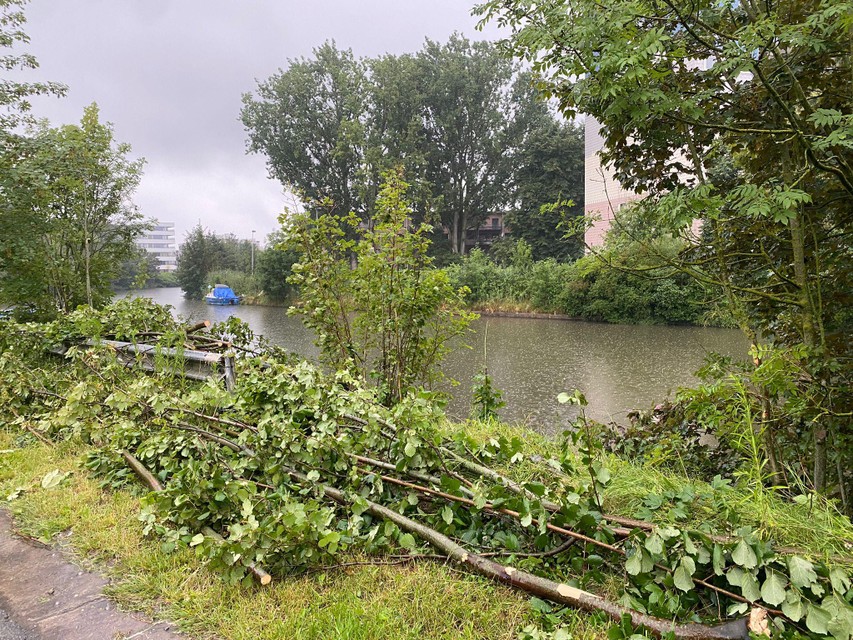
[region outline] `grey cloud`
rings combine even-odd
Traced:
[[[276,228],[276,217],[286,200],[278,183],[268,180],[263,158],[245,156],[245,134],[239,119],[240,97],[292,59],[305,56],[329,38],[363,56],[416,51],[426,38],[443,41],[455,30],[472,38],[497,37],[494,27],[478,33],[468,3],[451,0],[320,0],[312,1],[274,0],[32,0],[26,9],[32,51],[42,64],[39,77],[69,84],[69,95],[64,99],[38,99],[34,104],[37,113],[57,124],[79,121],[84,106],[96,100],[105,119],[114,122],[117,140],[132,144],[135,154],[145,156],[148,164],[136,200],[145,215],[177,222],[179,237],[199,219],[212,230],[247,237],[253,227],[261,237]]]

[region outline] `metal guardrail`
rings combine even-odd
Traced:
[[[104,346],[112,348],[126,366],[138,366],[148,371],[158,371],[158,361],[164,359],[183,362],[181,368],[169,369],[174,373],[193,380],[205,381],[211,378],[223,380],[228,391],[233,391],[236,383],[235,357],[232,353],[221,354],[188,349],[179,349],[154,345],[103,339],[103,340],[89,340],[84,344],[91,347]],[[68,350],[64,347],[58,347],[50,350],[62,356]]]

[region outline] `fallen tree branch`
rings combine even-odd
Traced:
[[[624,615],[629,616],[633,625],[645,627],[659,638],[671,633],[685,640],[745,640],[749,638],[746,619],[740,619],[714,626],[693,623],[677,625],[668,620],[653,617],[606,600],[594,594],[513,568],[505,566],[479,555],[470,553],[446,536],[379,504],[367,500],[367,513],[392,522],[403,530],[416,535],[455,561],[488,578],[560,604],[585,610],[602,612],[618,623]],[[320,488],[327,497],[344,506],[351,506],[350,502],[342,491],[325,485]],[[305,475],[295,471],[288,471],[292,477],[302,483],[310,482]]]
[[[121,450],[121,455],[136,474],[152,491],[159,492],[163,490],[163,486],[155,476],[134,456],[126,450]],[[261,585],[266,586],[271,582],[272,578],[267,572],[253,562],[244,566],[257,578]],[[212,538],[220,544],[224,542],[223,538],[209,527],[202,527],[202,533]]]

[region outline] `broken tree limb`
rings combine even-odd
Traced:
[[[144,483],[154,492],[158,492],[163,490],[163,485],[138,459],[126,450],[121,450],[121,455],[131,468]],[[244,566],[259,580],[261,585],[267,586],[272,580],[271,575],[252,562]],[[223,538],[209,527],[203,527],[202,533],[212,538],[219,543],[225,542]]]
[[[163,486],[155,476],[134,456],[125,450],[121,450],[121,455],[132,469],[152,491],[158,492],[163,490]]]
[[[627,557],[626,550],[569,529],[546,522],[544,524],[546,529],[570,539],[581,541],[605,549],[623,557]],[[381,475],[380,478],[384,481],[437,497],[471,506],[476,506],[472,500],[425,487],[394,478],[389,476]],[[749,600],[742,596],[706,581],[696,576],[690,576],[693,582],[715,592],[741,602],[749,604]],[[487,503],[481,508],[484,511],[496,514],[507,515],[519,521],[522,517],[519,512]],[[764,606],[759,607],[775,615],[786,617],[782,611]],[[654,564],[656,568],[672,574],[673,569],[660,564]],[[536,525],[540,524],[540,520],[532,517],[531,524]]]
[[[211,325],[211,321],[207,320],[203,320],[187,327],[185,333],[190,334],[203,329],[209,328]]]
[[[560,583],[500,564],[479,555],[470,553],[446,536],[381,505],[367,500],[367,513],[392,522],[403,530],[416,535],[453,560],[488,578],[560,604],[589,611],[603,612],[618,623],[624,615],[629,616],[633,625],[645,627],[658,637],[671,633],[685,640],[745,640],[749,638],[746,619],[739,619],[715,626],[692,623],[677,625],[668,620],[653,617],[606,600],[594,594]],[[351,502],[342,491],[325,485],[321,489],[327,497],[344,506],[349,506]],[[300,482],[310,482],[305,475],[295,471],[289,471],[290,475]]]

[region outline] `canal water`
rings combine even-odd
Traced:
[[[627,413],[633,409],[648,409],[681,387],[696,383],[694,372],[701,367],[707,354],[713,352],[741,359],[746,359],[748,342],[739,330],[685,326],[634,326],[547,319],[484,317],[474,323],[471,335],[446,357],[443,373],[460,384],[446,387],[453,397],[447,411],[453,418],[466,418],[470,411],[472,378],[485,363],[506,404],[499,414],[507,422],[523,422],[546,434],[559,433],[576,414],[576,409],[558,404],[556,397],[560,392],[580,389],[588,399],[587,415],[597,420],[625,423]],[[131,295],[149,297],[158,303],[171,305],[177,313],[189,320],[207,319],[217,322],[234,315],[247,322],[256,333],[287,349],[310,359],[316,359],[318,354],[312,334],[297,317],[288,316],[284,308],[251,306],[210,306],[201,301],[185,300],[179,288],[138,290]]]

